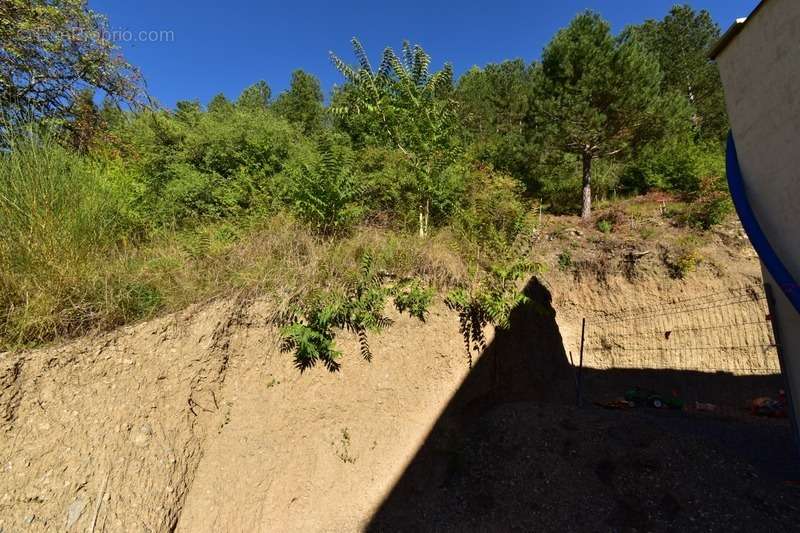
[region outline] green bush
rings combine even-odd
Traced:
[[[680,217],[681,221],[687,225],[697,229],[706,230],[723,222],[733,210],[733,204],[728,190],[726,181],[720,178],[710,177],[701,181],[697,191],[689,196],[690,203]]]
[[[521,198],[522,186],[516,179],[482,166],[478,166],[469,170],[466,176],[468,186],[460,208],[454,221],[455,226],[467,241],[481,246],[491,251],[505,251],[513,242],[524,226],[526,210]]]
[[[313,226],[319,232],[327,235],[347,232],[363,217],[364,209],[361,203],[363,196],[363,187],[353,172],[352,156],[348,153],[342,154],[336,153],[329,139],[322,139],[320,143],[320,160],[311,164],[302,163],[288,170],[289,180],[288,201],[299,217]]]
[[[606,219],[601,219],[597,221],[597,226],[598,230],[602,232],[607,234],[613,232],[613,224],[610,220]]]
[[[685,278],[689,273],[694,272],[702,261],[702,257],[699,250],[700,243],[694,236],[689,236],[677,241],[671,248],[663,250],[662,258],[672,278],[679,279]]]
[[[567,271],[571,268],[572,264],[572,258],[571,254],[569,250],[565,250],[559,253],[557,260],[559,269],[563,272]]]
[[[699,190],[704,180],[711,176],[724,176],[724,149],[714,142],[698,143],[688,134],[684,136],[669,137],[662,142],[649,144],[640,151],[635,159],[625,170],[622,177],[622,185],[630,191],[645,192],[654,189],[671,190],[686,193],[693,193]]]
[[[396,286],[392,292],[394,299],[395,306],[400,313],[405,312],[423,322],[425,321],[428,310],[435,294],[432,288],[423,286],[416,278]]]
[[[407,157],[400,150],[377,147],[367,147],[358,151],[354,162],[364,188],[364,202],[370,219],[379,225],[389,225],[401,228],[413,228],[417,223],[418,207],[416,200],[414,174]]]
[[[245,109],[232,107],[225,112],[204,112],[198,108],[183,106],[175,114],[149,111],[133,115],[114,130],[118,138],[126,139],[126,145],[119,150],[126,153],[125,161],[144,188],[143,199],[156,216],[153,224],[183,224],[199,218],[220,218],[237,216],[249,210],[271,207],[283,184],[279,176],[297,160],[312,158],[316,149],[293,126],[267,109]]]

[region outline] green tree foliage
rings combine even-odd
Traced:
[[[328,235],[346,232],[363,216],[364,209],[361,203],[363,187],[353,172],[352,154],[337,152],[328,138],[324,136],[319,143],[320,161],[313,164],[301,163],[298,168],[289,169],[290,180],[289,199],[298,215],[321,233]]]
[[[0,108],[7,113],[23,118],[40,117],[64,117],[69,115],[75,101],[84,89],[99,89],[110,97],[132,102],[141,102],[144,96],[143,85],[138,71],[124,60],[112,43],[104,37],[109,35],[107,22],[104,18],[88,9],[86,0],[4,0],[0,6]]]
[[[390,47],[385,49],[378,69],[373,70],[362,44],[353,37],[352,44],[359,65],[353,68],[331,52],[332,62],[346,79],[346,86],[336,97],[331,111],[342,119],[340,123],[356,139],[379,145],[390,145],[404,154],[414,172],[419,211],[419,234],[426,235],[432,205],[441,191],[446,167],[455,161],[460,152],[456,136],[457,128],[455,102],[452,96],[452,67],[447,63],[442,70],[433,73],[429,72],[430,56],[418,45],[403,44],[402,60]]]
[[[584,219],[591,217],[591,191],[592,163],[595,159],[621,155],[626,151],[639,133],[647,128],[659,108],[661,75],[656,60],[633,42],[616,40],[611,34],[609,24],[595,13],[587,12],[576,17],[567,28],[560,30],[544,50],[542,62],[536,72],[537,125],[551,132],[553,142],[566,152],[577,155],[582,163],[583,200],[581,214]]]
[[[462,243],[470,245],[473,249],[479,249],[496,256],[506,254],[517,237],[524,228],[525,224],[526,206],[522,199],[522,186],[518,180],[480,164],[476,164],[465,172],[467,187],[463,194],[464,199],[454,218],[453,225],[459,232]]]
[[[285,92],[279,95],[273,106],[274,111],[299,127],[306,133],[313,133],[321,128],[324,111],[323,104],[324,97],[318,79],[302,70],[295,70],[292,75],[290,88]]]
[[[226,98],[224,94],[220,93],[215,95],[209,103],[207,109],[210,113],[223,114],[232,113],[234,109],[234,105]]]
[[[246,88],[239,97],[236,103],[240,108],[251,110],[266,110],[269,106],[271,95],[271,89],[265,81],[261,80]]]
[[[490,64],[482,69],[474,67],[461,76],[456,87],[455,96],[459,104],[458,110],[463,124],[477,157],[491,164],[496,169],[511,173],[530,185],[534,180],[531,163],[537,149],[531,139],[535,133],[528,122],[530,117],[532,92],[532,71],[521,59],[497,64]]]
[[[143,193],[142,201],[153,213],[153,224],[181,224],[195,219],[229,217],[243,214],[253,209],[266,208],[281,195],[287,180],[284,175],[290,163],[309,156],[314,150],[296,129],[269,110],[244,109],[237,106],[228,113],[204,112],[196,102],[179,102],[176,112],[152,111],[138,114],[114,131],[116,137],[126,139],[127,145],[120,148],[130,154],[125,163],[142,185]]]
[[[72,120],[68,123],[69,137],[69,142],[74,149],[82,153],[87,153],[95,146],[105,129],[105,120],[94,102],[94,90],[87,89],[80,92],[70,106],[70,113]]]
[[[694,11],[689,5],[675,5],[663,20],[649,20],[640,25],[628,27],[622,35],[625,40],[636,41],[657,58],[663,73],[662,90],[680,95],[691,108],[691,123],[701,138],[709,140],[722,140],[727,132],[727,123],[722,86],[717,68],[707,57],[707,53],[720,36],[719,28],[707,10]]]
[[[174,115],[177,120],[186,125],[196,125],[199,121],[202,115],[202,106],[199,100],[184,100],[176,102],[176,107]]]

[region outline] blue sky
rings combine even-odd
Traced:
[[[89,0],[90,8],[107,15],[126,57],[142,70],[151,93],[162,104],[171,108],[180,99],[198,99],[205,104],[219,91],[234,99],[244,87],[260,79],[267,80],[275,95],[287,87],[293,70],[299,67],[319,77],[325,92],[342,80],[327,58],[330,49],[348,61],[353,62],[349,41],[353,35],[360,39],[375,62],[386,45],[398,48],[404,39],[421,44],[432,57],[435,66],[450,60],[458,75],[473,66],[520,57],[529,62],[539,57],[542,49],[556,31],[567,24],[575,14],[585,9],[595,9],[611,22],[615,32],[630,24],[650,18],[663,18],[675,0],[567,0],[545,1],[494,0],[488,3],[438,0],[407,0],[403,2],[290,0],[278,2],[250,0],[166,0]],[[746,16],[755,6],[758,0],[688,0],[691,7],[708,10],[724,30],[738,17]],[[173,39],[145,36],[139,41],[140,32],[170,31]]]

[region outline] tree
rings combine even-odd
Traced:
[[[143,103],[145,96],[141,76],[135,68],[125,61],[113,44],[105,38],[109,34],[107,20],[88,9],[86,0],[3,0],[0,4],[0,107],[6,113],[22,118],[66,117],[83,90],[99,89],[109,97],[130,103]]]
[[[482,69],[473,67],[460,78],[455,92],[460,118],[473,145],[478,158],[491,164],[496,169],[508,172],[529,183],[531,176],[531,130],[528,123],[531,105],[531,69],[520,59],[489,65]]]
[[[105,122],[101,113],[94,102],[94,91],[87,89],[78,94],[71,106],[70,115],[73,117],[67,126],[69,133],[69,143],[78,151],[82,153],[88,152],[96,142],[99,135],[105,128]]]
[[[657,61],[634,42],[617,40],[611,34],[609,24],[595,13],[586,12],[577,16],[567,28],[560,30],[544,50],[541,63],[536,70],[536,118],[540,127],[547,128],[553,141],[564,151],[578,156],[582,164],[582,218],[587,219],[591,217],[591,184],[593,159],[617,156],[626,150],[641,131],[647,129],[657,110],[661,77]]]
[[[459,79],[455,95],[460,105],[459,112],[467,129],[474,135],[480,136],[521,131],[529,109],[530,91],[530,72],[522,60],[518,59],[497,64],[489,64],[484,68],[473,67]]]
[[[297,125],[306,133],[310,133],[319,129],[322,123],[323,111],[323,93],[317,78],[299,69],[293,72],[289,90],[279,95],[274,105],[275,112]]]
[[[331,52],[331,60],[346,80],[346,86],[338,92],[331,109],[334,114],[344,119],[344,128],[352,132],[357,124],[359,137],[376,146],[390,146],[402,152],[413,169],[419,206],[419,236],[427,235],[432,200],[440,191],[446,167],[456,160],[460,150],[455,133],[458,122],[452,84],[453,73],[451,64],[445,64],[441,71],[429,72],[430,57],[421,46],[403,42],[402,60],[388,46],[384,51],[378,70],[373,70],[363,46],[353,37],[352,44],[359,65],[353,68]]]
[[[176,102],[175,117],[182,122],[189,125],[194,125],[199,122],[202,112],[202,107],[199,100],[182,100]]]
[[[336,152],[330,139],[322,135],[317,146],[322,159],[314,165],[302,164],[296,169],[290,169],[288,173],[293,179],[289,191],[289,199],[300,217],[310,224],[320,233],[328,235],[344,233],[362,216],[364,210],[360,203],[363,198],[363,189],[353,172],[350,154],[341,154]]]
[[[663,75],[662,90],[675,92],[687,100],[692,109],[692,123],[702,138],[723,140],[728,130],[727,118],[725,110],[723,89],[717,68],[707,57],[708,51],[720,36],[720,29],[706,10],[696,12],[687,5],[675,5],[662,21],[649,20],[640,25],[628,27],[623,34],[624,39],[638,42],[658,59]]]
[[[232,112],[234,108],[233,104],[227,99],[223,93],[218,93],[220,94],[215,95],[209,103],[207,108],[210,113],[220,114],[224,114]]]
[[[236,103],[240,108],[249,109],[266,109],[269,105],[271,94],[271,89],[265,81],[261,80],[246,88],[239,97]]]

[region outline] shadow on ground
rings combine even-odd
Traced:
[[[749,397],[773,393],[782,385],[780,376],[749,377],[693,372],[633,370],[583,370],[585,408],[576,409],[574,373],[566,357],[548,290],[534,277],[524,290],[534,303],[513,312],[510,330],[499,332],[445,409],[425,441],[367,526],[367,531],[499,531],[564,530],[569,531],[719,529],[768,529],[797,523],[800,513],[789,502],[798,495],[789,493],[782,481],[798,473],[787,421],[755,420],[741,408]],[[718,404],[741,416],[704,415],[646,409],[610,411],[590,406],[593,400],[616,398],[631,386],[682,392],[689,403],[699,400]]]

